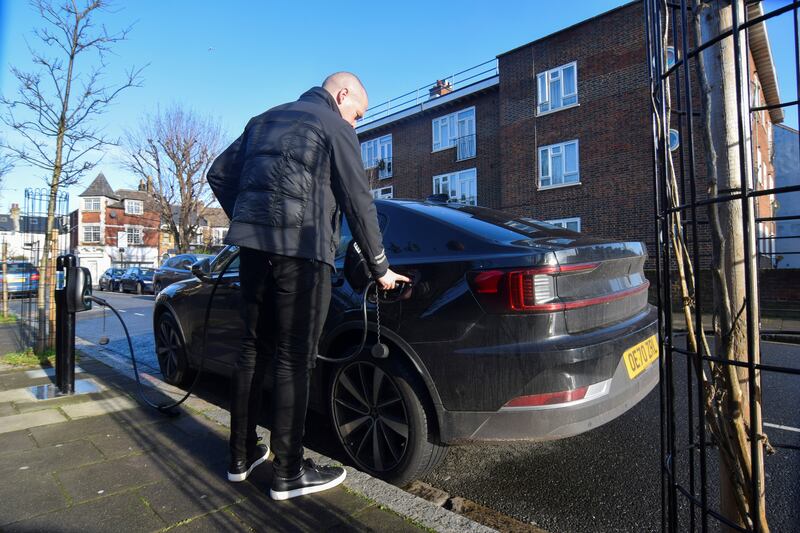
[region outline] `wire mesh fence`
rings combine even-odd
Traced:
[[[777,333],[797,335],[800,331],[772,330],[765,316],[793,311],[770,305],[796,289],[797,272],[784,271],[786,258],[800,253],[778,245],[791,243],[792,235],[782,235],[778,223],[797,223],[800,215],[783,201],[800,191],[800,177],[776,181],[775,130],[790,112],[800,119],[797,96],[800,92],[800,43],[798,39],[799,1],[789,1],[765,12],[762,2],[735,0],[645,0],[645,21],[652,102],[658,295],[660,316],[662,531],[768,531],[771,505],[781,505],[780,496],[769,487],[786,474],[793,447],[772,438],[765,422],[781,392],[770,387],[797,387],[800,361],[785,358],[763,342],[762,337]],[[796,91],[794,97],[780,98],[766,23],[779,17],[791,17],[794,41],[779,44],[794,48],[794,73]],[[782,128],[788,132],[784,147],[789,161],[800,151],[800,138],[792,128]]]
[[[3,243],[6,251],[6,284],[9,296],[7,306],[16,317],[22,346],[33,348],[40,354],[52,348],[55,336],[54,326],[55,308],[53,298],[55,283],[55,257],[69,250],[68,194],[62,191],[52,200],[48,189],[27,188],[25,192],[23,207],[13,206],[11,216],[14,221],[12,231],[6,232]]]

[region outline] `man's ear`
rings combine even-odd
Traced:
[[[342,88],[338,91],[336,96],[336,100],[338,104],[342,104],[345,98],[349,93],[349,92],[348,88],[344,87],[345,88]]]

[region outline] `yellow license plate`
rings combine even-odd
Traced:
[[[657,336],[653,335],[647,339],[626,350],[623,355],[627,371],[630,379],[633,379],[640,374],[654,361],[658,358],[659,352]]]

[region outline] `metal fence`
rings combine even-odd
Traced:
[[[761,178],[761,164],[752,142],[760,134],[757,128],[773,128],[772,121],[789,112],[800,118],[797,96],[800,92],[800,43],[798,39],[799,1],[790,1],[764,14],[761,2],[737,0],[730,2],[705,2],[717,6],[730,6],[731,25],[710,38],[698,30],[702,25],[698,0],[644,0],[644,11],[653,113],[654,155],[653,165],[661,358],[660,363],[662,507],[662,531],[706,531],[710,530],[761,531],[767,528],[758,516],[769,511],[755,495],[770,494],[760,473],[768,434],[755,432],[769,415],[769,405],[762,404],[763,385],[773,376],[790,379],[800,376],[800,360],[789,366],[758,357],[764,346],[760,336],[772,334],[796,335],[800,332],[762,328],[759,303],[759,279],[766,269],[777,267],[773,222],[800,219],[799,215],[777,215],[774,199],[800,191],[798,183],[777,185]],[[723,510],[725,496],[718,492],[725,457],[719,455],[725,444],[714,435],[708,405],[730,400],[709,395],[709,379],[716,373],[740,374],[745,395],[742,401],[750,469],[743,470],[749,511],[735,519]],[[708,51],[720,51],[723,45],[733,52],[719,61],[729,61],[735,86],[728,85],[729,95],[735,98],[734,127],[734,141],[726,145],[737,156],[739,186],[725,190],[710,185],[710,175],[725,171],[703,159],[716,131],[708,126],[714,107],[702,69]],[[718,275],[707,261],[722,248],[741,246],[745,297],[734,320],[741,320],[746,330],[745,358],[724,357],[719,341],[732,331],[720,331],[721,307],[708,305],[726,288],[713,277]],[[775,91],[763,102],[750,68],[765,51],[766,21],[782,16],[791,17],[795,41],[778,44],[794,49],[796,96],[779,102]],[[741,226],[716,244],[709,236],[720,209],[740,210]],[[715,335],[709,344],[692,346],[684,336],[691,329],[701,338],[706,330]],[[671,291],[683,282],[684,297],[676,303]],[[776,440],[777,462],[788,451]],[[682,272],[678,264],[695,266]]]
[[[50,194],[48,189],[28,188],[25,192],[24,204],[19,217],[18,230],[10,237],[13,253],[11,259],[24,265],[23,274],[26,283],[25,290],[15,295],[10,306],[17,316],[20,336],[23,346],[35,348],[39,351],[53,348],[55,337],[55,305],[53,299],[55,280],[55,258],[69,249],[68,194],[62,191],[57,195],[53,204],[53,226],[52,233],[54,248],[48,254],[50,261],[45,262],[45,240],[47,233],[48,209],[50,205]]]

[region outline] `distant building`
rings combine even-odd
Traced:
[[[112,189],[102,171],[81,195],[78,209],[69,216],[74,222],[71,228],[71,247],[81,266],[88,267],[95,281],[110,266],[126,267],[131,266],[157,266],[159,257],[160,212],[151,192],[142,186],[146,190]]]
[[[777,199],[779,206],[776,212],[776,217],[798,217],[794,219],[777,221],[777,237],[775,241],[776,267],[781,268],[800,268],[800,191],[778,194]],[[774,158],[775,184],[778,188],[800,185],[800,137],[798,131],[784,125],[778,125],[773,129],[774,141]]]
[[[24,214],[17,203],[11,205],[10,213],[6,214],[0,214],[0,244],[7,243],[7,257],[11,259],[24,259],[38,264],[43,250],[47,224],[47,216],[29,216]],[[57,246],[59,250],[64,251],[69,250],[68,218],[56,217],[53,224],[59,235]]]

